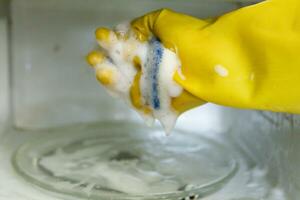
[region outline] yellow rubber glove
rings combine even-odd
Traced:
[[[165,46],[177,52],[181,61],[184,78],[176,73],[174,79],[187,91],[188,97],[196,96],[202,101],[212,102],[218,104],[232,107],[258,109],[296,113],[300,113],[300,1],[294,0],[269,0],[234,11],[212,20],[202,20],[165,9],[153,12],[133,21],[132,25],[140,40],[144,40],[153,34],[160,39]],[[177,109],[182,111],[198,104],[188,106],[183,98],[178,100],[176,105]],[[185,105],[185,108],[180,108],[180,105]]]
[[[142,67],[143,64],[138,54],[137,49],[139,49],[137,45],[142,45],[143,41],[139,41],[138,37],[130,27],[128,31],[127,28],[120,30],[116,29],[112,30],[107,28],[101,27],[95,31],[96,39],[102,50],[92,51],[87,56],[87,61],[95,70],[97,79],[107,90],[112,95],[121,98],[127,102],[127,96],[130,97],[129,103],[145,116],[145,115],[154,117],[153,114],[153,109],[145,100],[141,93],[140,82],[141,76],[143,72]],[[171,110],[177,115],[189,109],[205,103],[204,101],[192,95],[184,89],[179,96],[171,98]],[[126,86],[128,82],[123,79],[129,80],[130,84],[129,91]],[[132,73],[135,75],[131,82]]]

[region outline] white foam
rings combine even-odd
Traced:
[[[174,126],[178,115],[176,111],[172,108],[171,103],[172,98],[179,96],[183,90],[173,79],[174,73],[180,70],[180,61],[177,54],[163,47],[163,45],[158,45],[162,50],[162,54],[157,75],[158,93],[158,97],[160,105],[159,108],[154,108],[152,104],[153,90],[151,82],[153,78],[151,72],[153,68],[154,60],[157,55],[154,56],[152,42],[141,42],[137,40],[134,34],[130,29],[128,23],[117,26],[115,30],[122,36],[129,36],[129,38],[125,40],[119,40],[116,36],[112,34],[111,39],[112,42],[108,45],[101,42],[98,43],[105,49],[107,54],[110,59],[108,59],[104,62],[96,66],[96,70],[108,68],[113,69],[115,82],[114,80],[113,84],[107,85],[105,87],[111,95],[124,100],[127,104],[131,105],[130,93],[130,89],[133,83],[134,78],[137,72],[136,68],[132,62],[135,56],[139,57],[141,61],[141,67],[142,73],[140,81],[140,86],[142,98],[141,100],[144,105],[149,105],[152,111],[152,114],[145,114],[143,111],[137,110],[145,120],[148,125],[151,125],[155,119],[159,120],[165,129],[166,133],[170,132]]]

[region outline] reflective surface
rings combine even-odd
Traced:
[[[148,128],[144,126],[127,122],[105,122],[94,125],[60,129],[24,144],[16,153],[13,162],[18,172],[31,183],[48,190],[79,197],[95,199],[103,198],[116,199],[169,199],[190,197],[203,197],[215,192],[223,187],[234,175],[238,168],[236,160],[224,146],[217,142],[194,133],[182,131],[174,131],[171,136],[166,136],[162,129]]]

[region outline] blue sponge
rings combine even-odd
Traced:
[[[159,73],[160,70],[159,70],[162,59],[163,53],[163,49],[162,45],[158,39],[154,37],[149,41],[149,52],[147,60],[147,62],[151,62],[147,65],[149,68],[150,76],[149,76],[151,84],[151,92],[150,94],[151,98],[151,102],[152,106],[155,110],[159,110],[160,108],[159,88],[159,79],[158,81]]]

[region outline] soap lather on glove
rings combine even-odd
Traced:
[[[97,78],[111,94],[123,99],[141,113],[149,123],[155,118],[160,120],[168,133],[172,129],[179,114],[185,111],[208,102],[239,108],[266,110],[281,112],[300,113],[300,2],[295,0],[269,0],[236,10],[214,19],[199,19],[166,9],[155,11],[132,21],[130,25],[119,25],[113,30],[102,28],[97,29],[96,38],[103,50],[91,52],[87,58],[88,62],[95,67]]]

